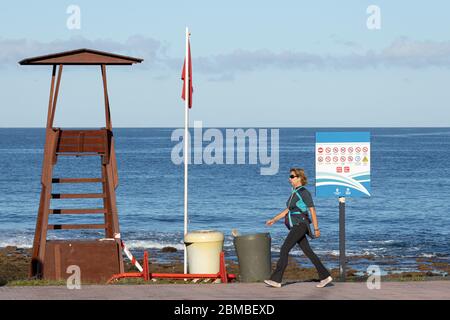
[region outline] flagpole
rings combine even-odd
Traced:
[[[184,236],[186,236],[188,229],[188,152],[188,143],[189,139],[188,132],[188,127],[189,123],[188,118],[189,101],[190,97],[189,92],[190,77],[189,70],[189,31],[187,26],[186,28],[186,43],[185,66],[185,120],[184,143]],[[185,243],[184,248],[184,273],[187,274],[187,249]]]

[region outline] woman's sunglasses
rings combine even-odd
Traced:
[[[290,175],[289,178],[292,179],[297,177],[298,176],[292,175]]]

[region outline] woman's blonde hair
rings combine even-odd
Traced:
[[[292,168],[291,167],[290,172],[294,172],[296,176],[300,178],[301,180],[302,185],[306,185],[307,183],[307,177],[305,173],[304,169],[300,168]]]

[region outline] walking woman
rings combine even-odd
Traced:
[[[282,278],[288,262],[288,256],[290,251],[297,243],[305,254],[311,261],[314,265],[319,275],[320,283],[316,286],[320,288],[324,287],[333,280],[329,272],[324,266],[318,257],[312,250],[307,239],[306,235],[317,238],[320,237],[320,233],[314,205],[310,192],[304,187],[307,183],[307,178],[303,169],[293,167],[290,171],[289,181],[293,189],[291,195],[286,204],[287,208],[273,218],[265,223],[270,226],[280,219],[285,218],[285,223],[289,230],[289,232],[281,248],[280,255],[275,271],[271,275],[270,280],[264,280],[265,283],[273,287],[281,287]],[[308,212],[311,214],[314,231],[314,236],[312,233],[309,226],[311,222]]]

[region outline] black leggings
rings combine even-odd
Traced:
[[[277,282],[281,283],[284,272],[287,266],[288,260],[288,256],[291,249],[292,249],[297,242],[304,253],[311,261],[314,265],[319,275],[319,279],[322,280],[330,276],[329,272],[324,266],[320,260],[317,256],[312,250],[309,244],[308,240],[306,236],[307,230],[307,226],[303,222],[292,227],[281,248],[280,255],[276,268],[272,275],[270,279]]]

